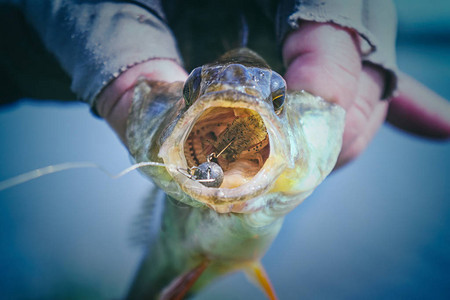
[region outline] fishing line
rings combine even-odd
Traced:
[[[162,163],[154,162],[143,162],[137,163],[123,170],[117,174],[113,174],[100,165],[90,162],[67,162],[65,163],[57,164],[44,167],[27,172],[10,178],[2,181],[0,181],[0,191],[10,188],[15,186],[38,178],[47,175],[71,169],[86,168],[94,168],[98,169],[104,173],[112,179],[116,179],[121,177],[132,171],[142,167],[148,166],[163,167],[169,167],[171,166]]]

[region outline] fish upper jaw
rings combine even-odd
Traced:
[[[203,67],[202,73],[201,94],[206,95],[213,92],[222,91],[236,91],[260,98],[265,99],[269,98],[271,93],[270,86],[273,71],[265,68],[247,67],[240,64],[228,64],[224,66]]]
[[[203,96],[209,96],[216,93],[225,93],[223,94],[237,93],[234,95],[243,94],[249,96],[253,96],[256,101],[261,101],[258,99],[267,99],[268,95],[262,91],[256,86],[248,85],[244,85],[233,83],[220,83],[216,84],[211,84],[206,88],[204,92],[202,97],[201,97],[196,101],[201,101]],[[233,101],[232,97],[230,100]]]

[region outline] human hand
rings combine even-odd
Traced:
[[[430,137],[450,138],[450,106],[446,101],[411,78],[403,74],[399,74],[399,85],[398,96],[394,97],[389,101],[380,100],[384,87],[385,78],[383,70],[375,65],[361,63],[357,33],[350,29],[327,23],[302,22],[300,28],[288,35],[283,46],[282,52],[284,61],[287,66],[285,77],[289,90],[305,90],[343,107],[347,113],[342,148],[336,167],[342,166],[359,155],[366,147],[388,115],[388,120],[393,124],[401,128],[412,132]]]
[[[127,120],[129,111],[132,101],[133,93],[133,89],[138,80],[143,76],[149,80],[172,82],[179,81],[185,81],[188,75],[184,69],[173,60],[163,59],[153,59],[132,67],[123,73],[106,87],[100,94],[96,103],[96,108],[100,116],[104,118],[115,131],[124,144],[126,145],[126,141],[125,137]]]

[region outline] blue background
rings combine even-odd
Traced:
[[[450,299],[450,144],[422,139],[402,132],[385,124],[365,152],[354,162],[330,176],[307,200],[287,216],[283,229],[264,258],[263,262],[281,299]],[[0,192],[0,299],[117,299],[124,295],[142,255],[142,249],[131,242],[134,222],[151,183],[136,172],[114,181],[96,169],[78,169],[50,175]],[[68,161],[90,161],[98,163],[115,173],[131,164],[127,152],[104,122],[91,116],[84,104],[46,104],[24,101],[18,105],[0,110],[0,180],[37,168]],[[431,2],[398,0],[397,4],[399,16],[398,62],[401,69],[416,78],[450,100],[450,3],[444,0]],[[236,273],[214,283],[194,299],[263,299],[263,294],[246,280],[242,273]]]

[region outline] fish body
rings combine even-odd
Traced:
[[[170,299],[174,293],[182,295],[197,290],[217,276],[241,269],[258,280],[269,296],[273,298],[274,294],[262,278],[258,263],[280,229],[284,215],[302,202],[333,169],[341,147],[345,114],[343,108],[303,91],[287,92],[284,80],[267,66],[263,59],[249,49],[241,48],[227,53],[216,61],[195,69],[185,83],[141,82],[136,86],[127,129],[127,142],[131,154],[137,162],[154,161],[165,163],[165,168],[147,167],[142,170],[167,194],[159,235],[151,245],[130,291],[129,299],[157,298]],[[213,155],[225,174],[223,182],[219,187],[208,187],[179,170],[188,170],[208,161]],[[195,275],[199,277],[193,282],[188,281]]]
[[[160,227],[159,235],[150,247],[141,265],[128,295],[128,299],[156,299],[171,282],[190,272],[205,261],[209,262],[208,267],[189,291],[191,293],[195,292],[219,276],[232,272],[248,268],[262,257],[281,228],[282,222],[281,218],[267,226],[260,226],[256,227],[251,225],[245,215],[232,213],[220,214],[208,208],[195,208],[185,205],[181,205],[175,200],[169,197],[162,199],[164,206]]]

